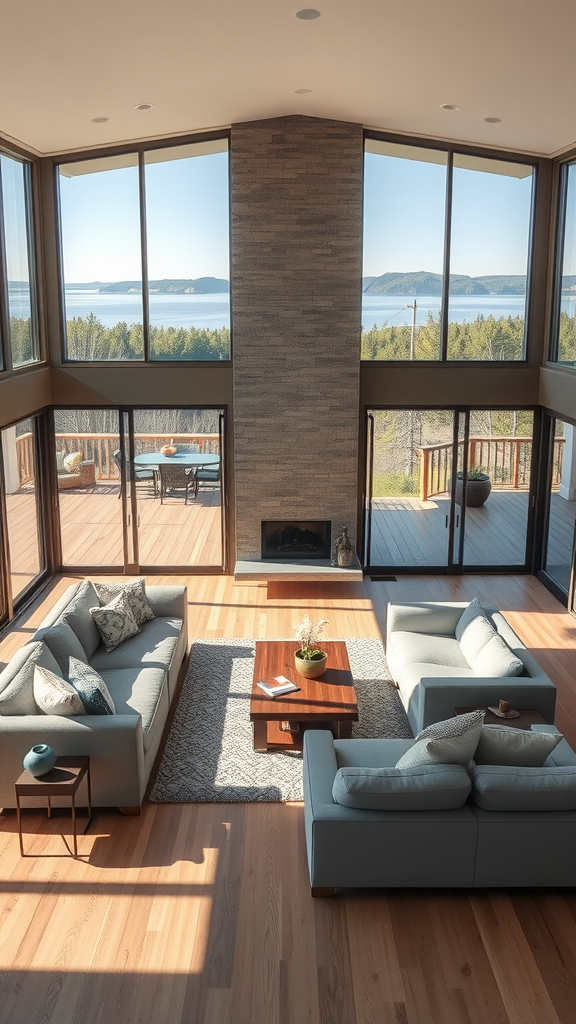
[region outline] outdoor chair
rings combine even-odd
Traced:
[[[184,491],[184,499],[186,505],[188,502],[188,497],[191,492],[192,498],[196,498],[198,491],[197,470],[192,467],[188,467],[176,465],[159,464],[160,493],[161,504],[164,504],[164,498],[168,491],[172,492],[180,490]]]
[[[141,481],[147,481],[152,483],[154,497],[157,497],[157,483],[156,472],[150,468],[140,468],[134,465],[134,478],[136,482]],[[119,471],[120,477],[122,479],[122,469],[121,450],[118,449],[113,452],[113,457]],[[117,497],[121,498],[121,486]]]
[[[191,443],[179,444],[177,445],[179,453],[190,454],[196,454],[200,453],[200,446],[196,441]]]
[[[218,463],[211,466],[200,467],[197,472],[198,485],[204,485],[208,483],[219,485],[221,476],[221,466],[219,461]]]

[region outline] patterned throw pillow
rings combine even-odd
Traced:
[[[146,622],[152,620],[155,616],[148,602],[145,591],[145,582],[143,578],[138,578],[128,583],[105,584],[99,583],[93,583],[101,604],[108,605],[120,592],[125,594],[138,625],[142,625]]]
[[[139,633],[140,629],[137,623],[127,598],[124,593],[119,593],[109,604],[98,608],[91,608],[90,612],[98,628],[107,652],[111,652],[125,640]]]
[[[419,733],[413,746],[409,748],[396,764],[396,768],[407,768],[430,764],[460,764],[466,767],[474,756],[480,738],[485,712],[481,710],[457,716],[447,720],[430,725]]]
[[[69,682],[78,694],[85,709],[84,713],[92,715],[110,715],[115,714],[115,705],[105,682],[96,670],[75,658],[71,657]]]
[[[67,717],[86,714],[85,707],[76,689],[65,680],[48,669],[35,665],[34,670],[33,687],[34,699],[39,710],[47,714]]]
[[[82,452],[75,452],[69,454],[64,457],[63,462],[64,467],[68,473],[73,473],[77,470],[79,465],[82,461]]]

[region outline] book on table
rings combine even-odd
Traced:
[[[300,688],[294,683],[284,676],[276,676],[271,682],[264,681],[260,681],[256,684],[265,694],[271,698],[282,696],[299,690]]]

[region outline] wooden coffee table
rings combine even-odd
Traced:
[[[259,751],[284,749],[301,750],[305,728],[329,728],[337,738],[351,737],[352,723],[358,720],[357,701],[345,643],[341,641],[325,641],[321,646],[328,653],[327,667],[319,679],[306,679],[297,672],[294,666],[294,653],[297,647],[295,640],[257,641],[250,707],[250,720],[253,724],[253,748]],[[258,681],[272,682],[277,675],[284,675],[301,689],[277,698],[269,698],[257,685]],[[289,725],[290,732],[282,728],[283,724]]]

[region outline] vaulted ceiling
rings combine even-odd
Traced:
[[[193,132],[237,122],[295,113],[354,121],[375,128],[476,143],[546,155],[558,154],[576,143],[576,115],[573,47],[576,30],[576,5],[570,0],[375,0],[319,0],[320,18],[296,18],[304,4],[287,0],[0,0],[0,132],[43,154]],[[456,105],[459,109],[442,109],[442,104]]]

